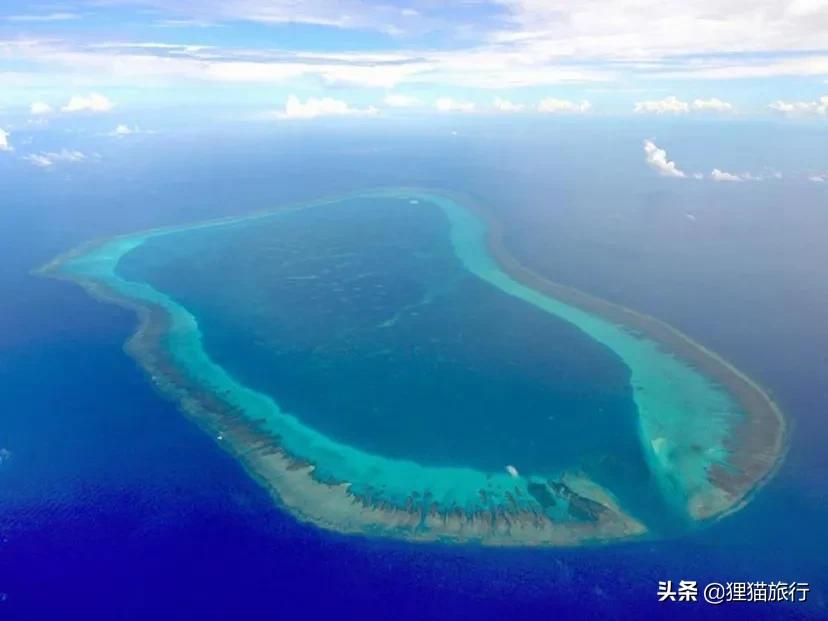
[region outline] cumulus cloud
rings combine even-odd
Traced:
[[[138,133],[139,133],[138,127],[131,127],[125,124],[119,124],[109,135],[116,137],[123,137]]]
[[[639,113],[672,114],[684,114],[692,111],[697,112],[729,112],[733,111],[733,104],[715,97],[707,99],[698,98],[690,102],[684,101],[679,99],[675,96],[669,96],[660,100],[649,100],[637,102],[634,107],[634,112]]]
[[[30,154],[22,158],[35,166],[42,168],[49,168],[53,167],[55,163],[61,162],[78,163],[86,160],[87,156],[83,153],[77,150],[62,149],[60,152],[50,152]]]
[[[552,98],[544,98],[539,103],[537,107],[538,111],[544,113],[555,113],[559,112],[572,113],[583,113],[588,112],[591,108],[591,102],[584,100],[580,102],[575,102],[567,100]]]
[[[386,106],[396,108],[402,108],[413,107],[419,105],[419,100],[413,97],[395,93],[388,93],[383,100]]]
[[[61,110],[68,113],[88,112],[97,113],[110,111],[114,108],[114,104],[106,97],[97,93],[92,93],[86,96],[73,96]]]
[[[828,114],[828,95],[820,97],[817,101],[798,101],[788,102],[781,100],[775,101],[769,105],[770,109],[786,114],[794,115],[801,114],[815,114],[824,115]]]
[[[734,106],[730,103],[714,97],[709,99],[695,99],[692,104],[692,109],[698,111],[727,112],[731,112]]]
[[[685,178],[686,174],[678,168],[674,161],[670,161],[667,157],[666,150],[659,148],[652,140],[644,140],[644,151],[647,164],[663,176],[678,178]]]
[[[35,101],[30,106],[30,114],[33,116],[42,116],[51,114],[53,110],[50,104],[40,101]]]
[[[289,120],[298,119],[311,119],[329,116],[368,116],[377,114],[377,109],[373,107],[363,108],[354,108],[344,101],[328,97],[319,98],[311,97],[304,102],[294,95],[290,95],[286,101],[284,109],[277,113],[277,118]]]
[[[10,134],[2,128],[0,128],[0,151],[12,151],[13,149],[10,143]]]
[[[827,173],[823,175],[812,175],[808,177],[808,180],[815,183],[824,183],[828,182],[828,173]]]
[[[634,112],[639,113],[672,114],[680,114],[690,112],[690,104],[684,101],[679,100],[673,95],[661,100],[650,100],[637,102],[634,107]]]
[[[525,105],[518,103],[513,102],[503,98],[498,97],[494,99],[493,106],[497,111],[510,113],[515,112],[519,112],[525,109]]]
[[[678,178],[692,178],[698,180],[705,180],[705,175],[699,171],[689,174],[681,170],[674,161],[669,160],[666,151],[658,146],[651,140],[644,140],[644,146],[645,158],[648,165],[663,176]],[[767,171],[760,174],[754,174],[750,172],[733,173],[714,168],[709,175],[709,179],[718,182],[762,181],[768,179],[782,179],[782,174],[776,171]]]
[[[710,173],[710,178],[715,181],[722,182],[739,182],[753,178],[748,173],[742,174],[733,174],[716,168]]]
[[[435,104],[436,109],[442,112],[471,112],[475,110],[476,106],[474,102],[457,100],[447,97],[442,97],[437,100]]]

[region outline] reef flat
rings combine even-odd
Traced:
[[[754,382],[714,354],[662,322],[545,280],[514,261],[503,245],[498,224],[467,199],[420,189],[393,187],[212,222],[142,232],[93,243],[54,260],[42,273],[78,282],[97,298],[136,310],[141,325],[126,347],[159,389],[215,437],[296,517],[342,532],[384,535],[414,540],[472,541],[490,545],[578,545],[655,535],[648,510],[630,501],[649,486],[658,498],[648,509],[655,513],[662,500],[681,529],[725,514],[739,507],[776,466],[785,447],[785,419],[767,395]],[[381,443],[362,447],[358,433],[339,420],[319,421],[333,426],[328,434],[311,424],[313,407],[297,412],[283,406],[279,391],[259,390],[219,363],[219,345],[204,346],[208,313],[182,303],[186,287],[173,296],[161,284],[126,274],[129,262],[141,256],[146,274],[165,274],[186,262],[184,236],[204,230],[217,233],[283,225],[298,214],[344,211],[375,200],[392,202],[381,207],[416,214],[430,209],[440,214],[456,268],[491,305],[509,303],[509,316],[524,315],[546,330],[544,320],[574,326],[577,337],[597,345],[622,362],[629,375],[629,393],[634,406],[637,447],[647,472],[628,488],[609,474],[615,467],[554,459],[555,447],[551,444],[549,464],[544,465],[542,445],[531,468],[487,469],[489,464],[429,456],[412,458],[403,446],[384,452]],[[430,292],[419,302],[401,306],[410,325],[434,297]],[[264,332],[254,339],[259,348],[283,346]],[[277,265],[272,247],[256,259],[256,265]],[[286,272],[296,283],[315,278],[315,273]],[[397,329],[399,312],[377,326]],[[223,314],[238,314],[238,308],[221,308]],[[589,412],[573,417],[589,424]],[[469,442],[485,440],[469,430]],[[320,343],[314,342],[314,355],[319,356]],[[343,352],[326,353],[334,361]],[[436,278],[438,297],[444,287]],[[556,447],[564,452],[565,437]]]

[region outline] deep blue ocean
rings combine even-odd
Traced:
[[[534,126],[478,121],[424,125],[377,122],[165,131],[116,142],[90,134],[75,139],[99,159],[46,172],[9,157],[0,162],[0,446],[10,453],[0,467],[0,619],[227,619],[255,613],[263,618],[407,619],[668,618],[828,618],[828,475],[826,403],[828,392],[828,187],[794,178],[733,185],[659,178],[643,164],[642,139],[655,137],[686,170],[735,169],[796,171],[804,160],[828,167],[828,129],[805,125],[579,122]],[[490,549],[413,544],[338,535],[299,523],[281,511],[233,459],[156,393],[121,347],[136,325],[130,312],[94,301],[76,285],[32,276],[30,271],[85,240],[157,226],[197,221],[377,185],[422,185],[470,193],[495,209],[506,226],[508,247],[526,264],[551,278],[663,318],[723,355],[769,388],[792,421],[792,445],[780,471],[745,509],[717,524],[676,540],[572,550]],[[700,582],[763,581],[810,582],[808,603],[747,604],[657,603],[659,580]],[[42,132],[33,138],[44,148],[61,147],[66,137]]]

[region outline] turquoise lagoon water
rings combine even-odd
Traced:
[[[314,476],[322,481],[350,483],[352,491],[402,507],[414,492],[446,509],[460,508],[468,512],[510,502],[537,509],[528,484],[576,472],[614,494],[623,508],[655,533],[688,526],[688,503],[695,497],[720,493],[706,478],[711,464],[727,464],[726,436],[745,415],[720,386],[644,337],[517,282],[499,266],[487,249],[485,223],[472,211],[445,195],[390,189],[230,220],[115,238],[63,265],[70,275],[104,284],[121,296],[164,307],[172,319],[165,346],[178,369],[197,385],[219,394],[250,419],[261,421],[276,442],[293,456],[316,465]],[[552,519],[569,519],[565,511],[546,508]]]

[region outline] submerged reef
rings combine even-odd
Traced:
[[[88,244],[54,260],[40,271],[45,275],[77,282],[95,297],[136,311],[141,325],[125,346],[160,390],[232,453],[281,505],[298,518],[340,532],[387,536],[417,541],[477,542],[488,545],[582,545],[658,535],[648,519],[620,500],[624,495],[580,466],[521,474],[513,465],[495,473],[461,465],[434,465],[370,452],[328,436],[302,421],[301,413],[284,411],[277,394],[270,395],[244,384],[214,360],[207,351],[197,315],[173,297],[144,282],[125,278],[117,269],[122,259],[147,242],[191,231],[255,223],[342,202],[384,198],[403,202],[412,209],[434,206],[444,215],[452,249],[464,270],[490,288],[574,326],[586,337],[609,349],[629,371],[630,392],[636,408],[639,446],[655,492],[681,529],[721,517],[740,507],[777,467],[786,446],[786,420],[770,397],[752,380],[711,351],[661,321],[544,279],[518,263],[505,248],[499,222],[473,201],[443,192],[411,188],[385,188],[215,221],[130,234]]]

